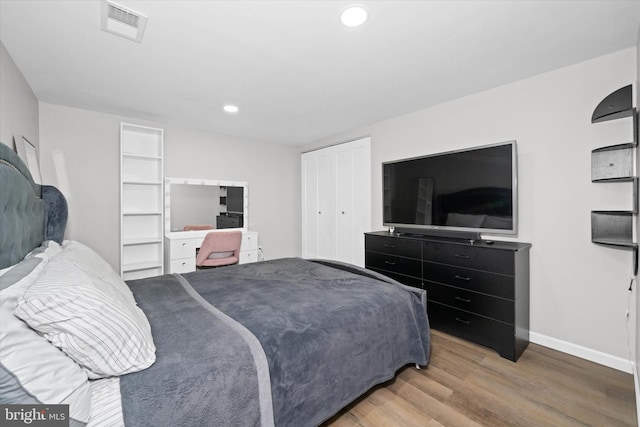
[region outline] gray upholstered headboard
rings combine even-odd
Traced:
[[[28,253],[46,240],[54,240],[61,244],[63,239],[68,215],[67,201],[59,190],[51,186],[35,184],[27,167],[12,149],[0,141],[0,269],[6,268],[19,262]]]

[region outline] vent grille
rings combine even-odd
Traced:
[[[108,4],[108,17],[122,23],[133,27],[138,29],[139,20],[139,16],[117,7],[111,4]]]
[[[137,12],[108,0],[102,0],[101,5],[101,29],[106,32],[120,36],[141,43],[147,21],[147,17]]]

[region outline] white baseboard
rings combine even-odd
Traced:
[[[628,373],[633,374],[634,372],[632,361],[578,345],[537,333],[530,332],[530,341],[537,344],[563,352],[584,359]],[[638,393],[636,395],[638,399]]]
[[[636,408],[640,408],[640,382],[638,374],[638,367],[634,362],[633,366],[634,378],[635,393],[636,401]],[[640,426],[640,411],[636,410],[637,416],[638,425]]]

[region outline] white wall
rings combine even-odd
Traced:
[[[117,270],[119,263],[119,129],[120,121],[164,128],[165,176],[174,177],[235,181],[247,181],[249,185],[249,229],[259,232],[259,243],[263,248],[266,259],[298,255],[300,250],[299,157],[296,147],[284,145],[258,143],[177,126],[146,122],[129,118],[44,103],[40,103],[40,132],[41,168],[44,181],[60,187],[67,197],[70,210],[66,238],[82,241],[98,252]],[[56,168],[53,157],[58,159]]]
[[[592,244],[590,240],[590,210],[631,209],[631,187],[629,183],[591,184],[591,149],[632,140],[630,120],[591,124],[592,109],[608,94],[636,80],[636,53],[633,48],[561,69],[332,137],[304,147],[302,151],[367,135],[372,136],[372,224],[374,229],[382,229],[381,162],[390,160],[516,139],[518,144],[519,190],[519,233],[514,240],[532,243],[531,258],[531,324],[532,340],[630,371],[629,359],[630,347],[624,315],[628,302],[627,290],[632,269],[631,252]]]
[[[2,42],[0,42],[0,141],[13,148],[13,137],[18,140],[22,135],[37,147],[39,143],[38,106],[38,101],[29,85],[16,65]]]

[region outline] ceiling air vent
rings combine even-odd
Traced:
[[[101,5],[101,30],[141,43],[147,20],[146,16],[111,1],[102,0]]]

